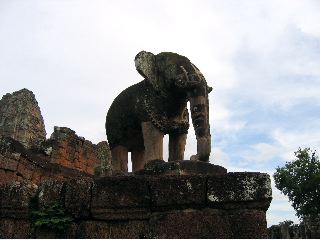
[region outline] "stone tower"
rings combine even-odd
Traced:
[[[46,134],[45,127],[42,115],[37,101],[33,92],[25,88],[18,91],[4,95],[0,101],[0,135],[12,138],[20,142],[27,148],[38,145],[39,141],[46,139]]]

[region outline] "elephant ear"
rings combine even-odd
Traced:
[[[148,79],[153,86],[156,90],[159,90],[158,76],[157,71],[156,62],[156,58],[154,54],[150,52],[142,51],[136,55],[135,60],[135,65],[136,69],[144,78]]]

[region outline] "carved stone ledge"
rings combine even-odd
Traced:
[[[267,232],[266,211],[272,199],[271,191],[270,178],[269,174],[244,172],[234,173],[226,173],[218,175],[202,174],[195,175],[191,170],[191,164],[206,165],[188,161],[190,174],[178,175],[168,175],[164,170],[164,174],[154,175],[110,176],[93,180],[85,178],[62,181],[44,181],[38,187],[27,182],[16,183],[11,185],[0,185],[0,238],[27,238],[31,236],[35,238],[176,238],[267,238]],[[58,200],[75,219],[66,231],[64,236],[60,236],[54,229],[45,229],[41,232],[37,229],[31,229],[31,223],[28,218],[30,200],[37,200],[40,211],[42,206],[47,206]],[[178,169],[165,169],[171,173]],[[185,161],[177,167],[184,167]],[[161,166],[169,166],[158,161]],[[145,170],[149,170],[147,165]]]

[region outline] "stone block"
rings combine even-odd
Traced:
[[[39,183],[42,175],[42,171],[40,171],[37,169],[35,169],[32,173],[32,182],[37,183]]]
[[[87,221],[81,222],[75,232],[75,236],[70,237],[77,238],[83,238],[90,239],[95,238],[110,239],[123,239],[132,238],[130,239],[139,238],[147,238],[145,235],[148,230],[148,222],[145,220],[131,220],[127,221],[118,221],[114,222],[106,221]]]
[[[0,170],[0,184],[8,184],[13,182],[17,180],[17,177],[16,172],[9,171],[7,170],[8,171],[1,169]]]
[[[4,170],[16,171],[18,166],[18,162],[19,163],[16,159],[7,157],[2,157],[0,160],[1,168],[6,169]]]
[[[22,219],[2,218],[0,221],[0,238],[3,239],[24,239],[31,238],[31,225],[29,221],[27,220]]]
[[[197,176],[199,177],[191,176],[155,176],[149,179],[151,201],[152,209],[157,210],[178,209],[190,207],[196,208],[197,207],[203,207],[206,202],[206,177]]]
[[[5,185],[0,185],[0,217],[2,218],[6,217],[11,218],[17,218],[21,219],[28,218],[29,212],[29,203],[36,195],[37,190],[38,186],[28,181],[24,181],[22,182],[15,182]]]
[[[270,204],[272,198],[271,183],[269,174],[259,173],[240,172],[238,173],[229,173],[224,176],[209,176],[207,183],[207,197],[208,205],[214,207],[221,207],[226,209],[241,208],[255,208],[267,210]]]
[[[72,215],[76,218],[85,218],[90,216],[91,204],[91,197],[93,182],[94,181],[90,178],[77,178],[67,181],[66,185],[65,202],[65,206]]]
[[[166,162],[162,160],[153,160],[145,164],[144,169],[139,171],[135,172],[136,175],[200,175],[198,174],[207,175],[223,175],[227,174],[227,170],[223,167],[206,162],[185,160],[179,161],[174,161]]]
[[[69,228],[65,231],[61,231],[44,226],[40,227],[38,227],[34,229],[34,234],[33,232],[34,237],[32,238],[41,239],[66,239],[68,235]]]
[[[156,213],[152,214],[150,221],[150,234],[147,238],[157,238],[184,239],[191,238],[195,239],[210,238],[231,238],[232,234],[232,226],[230,226],[227,213],[223,211],[212,209],[195,210],[189,209],[189,210],[166,212],[160,213]]]
[[[96,146],[89,141],[83,138],[76,135],[75,131],[65,127],[54,127],[54,131],[51,136],[47,143],[47,147],[51,147],[51,156],[50,160],[52,163],[56,163],[69,168],[75,169],[79,171],[85,172],[92,175],[94,174],[94,168],[98,161],[98,154],[96,150]]]
[[[7,183],[6,178],[6,171],[4,169],[0,169],[0,174],[1,184],[3,184]]]
[[[115,176],[113,177],[107,177],[96,180],[93,186],[92,209],[92,217],[96,219],[108,219],[106,220],[115,219],[143,219],[149,216],[150,198],[147,182],[145,178],[129,176]]]
[[[23,164],[19,164],[17,171],[18,174],[22,176],[22,178],[28,180],[32,180],[32,173],[31,166],[27,166]]]
[[[41,182],[39,186],[38,197],[38,205],[39,209],[46,208],[54,204],[59,204],[64,205],[65,193],[65,187],[66,183],[64,181],[58,180],[47,180],[42,182]]]
[[[230,226],[232,226],[232,234],[231,238],[245,238],[243,239],[253,238],[257,239],[258,238],[268,238],[267,225],[266,216],[265,211],[261,210],[256,210],[252,209],[248,210],[243,209],[245,210],[234,210],[229,212],[229,218]]]

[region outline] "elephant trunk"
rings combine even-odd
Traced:
[[[204,85],[200,90],[194,92],[199,93],[192,96],[191,95],[190,102],[191,116],[196,136],[197,142],[197,155],[192,156],[190,160],[198,160],[208,162],[211,150],[211,139],[209,119],[209,106],[208,91],[208,87]]]

